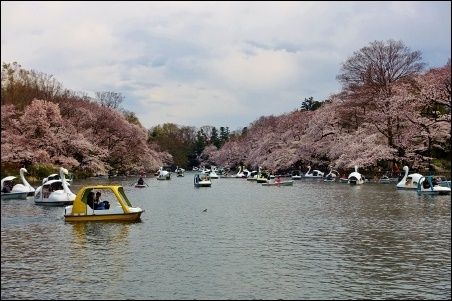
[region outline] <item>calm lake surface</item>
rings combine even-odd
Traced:
[[[139,189],[131,186],[138,178],[118,178],[98,180],[74,180],[71,189],[75,194],[82,185],[93,183],[111,183],[123,185],[132,204],[145,209],[140,222],[128,223],[95,222],[83,223],[65,223],[63,216],[64,207],[46,207],[34,205],[33,199],[1,201],[1,299],[169,299],[173,300],[214,299],[438,299],[451,300],[451,196],[418,196],[416,191],[399,191],[394,184],[367,183],[360,186],[306,179],[296,180],[292,187],[268,187],[243,179],[213,179],[211,188],[193,188],[193,173],[187,172],[184,177],[174,177],[169,181],[159,181],[152,177],[144,179],[150,187]]]

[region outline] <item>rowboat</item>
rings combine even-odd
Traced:
[[[348,178],[344,177],[346,178],[342,177],[339,179],[340,183],[348,183]]]
[[[378,183],[382,183],[386,184],[391,182],[390,178],[388,176],[384,175],[379,179]]]

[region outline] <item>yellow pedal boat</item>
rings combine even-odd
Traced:
[[[82,187],[77,193],[76,197],[73,204],[65,207],[64,215],[65,221],[69,222],[92,221],[134,221],[139,220],[144,210],[138,207],[133,207],[126,195],[122,186],[118,185],[92,185]],[[88,195],[92,192],[101,192],[103,203],[106,203],[105,209],[97,210],[93,209],[88,203]]]

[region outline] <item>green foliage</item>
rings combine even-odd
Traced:
[[[34,177],[38,179],[42,179],[53,173],[58,173],[58,171],[56,167],[52,165],[46,164],[34,164],[28,168],[27,169],[28,172]]]
[[[21,167],[20,165],[16,163],[6,162],[2,162],[1,165],[1,177],[2,179],[7,176],[18,176],[19,174],[19,170]]]
[[[435,159],[431,161],[432,164],[438,168],[442,170],[446,170],[450,171],[451,169],[451,162],[450,160],[442,159]]]
[[[230,135],[229,127],[220,127],[220,137],[222,144],[222,145],[229,139]]]
[[[19,172],[20,168],[25,167],[27,171],[26,177],[37,180],[38,179],[42,179],[46,177],[50,174],[58,172],[56,167],[52,165],[48,164],[36,164],[24,166],[20,164],[16,163],[6,162],[2,162],[1,178],[8,176],[14,176],[19,177]]]
[[[173,165],[177,166],[186,167],[190,164],[196,156],[195,153],[196,152],[195,147],[196,143],[195,136],[193,132],[193,128],[185,126],[181,126],[171,123],[165,123],[167,124],[157,125],[148,131],[149,135],[148,140],[158,144],[162,151],[165,151],[172,155],[173,159]]]
[[[311,111],[314,111],[321,107],[322,103],[318,101],[314,101],[313,97],[312,96],[308,98],[305,98],[303,102],[302,101],[301,110]]]
[[[211,144],[215,145],[218,150],[221,146],[221,139],[219,138],[217,129],[214,127],[213,126],[212,131],[210,141]]]
[[[204,133],[203,129],[202,129],[197,132],[197,133],[195,145],[195,151],[197,155],[200,155],[204,150],[204,149],[207,145],[207,138],[205,134]]]
[[[122,110],[123,113],[126,118],[127,121],[132,124],[138,125],[138,126],[143,128],[143,127],[137,116],[136,116],[134,112],[131,112],[126,110]]]

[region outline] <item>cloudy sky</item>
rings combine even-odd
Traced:
[[[18,62],[25,70],[35,70],[53,76],[67,89],[86,93],[90,96],[102,91],[121,93],[125,98],[121,106],[127,110],[134,112],[146,128],[165,123],[199,127],[206,125],[228,127],[232,131],[246,127],[261,116],[280,115],[300,107],[305,98],[322,101],[341,89],[336,77],[339,73],[341,64],[356,51],[374,41],[400,40],[414,51],[421,51],[423,60],[430,67],[443,67],[451,56],[451,1],[325,2],[271,2],[157,1],[81,2],[1,1],[1,63]]]

